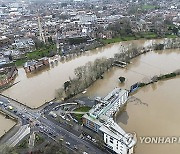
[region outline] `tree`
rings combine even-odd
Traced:
[[[120,82],[123,83],[125,81],[125,77],[119,77]]]
[[[49,38],[48,36],[48,41],[49,43],[53,43],[52,36],[50,36]]]
[[[156,44],[155,46],[155,50],[163,50],[164,48],[164,44],[163,44],[159,43],[161,44]]]
[[[61,3],[61,7],[67,7],[67,3]]]
[[[44,46],[44,43],[41,41],[37,39],[35,41],[34,39],[35,47],[36,49],[41,48]]]
[[[9,60],[12,61],[13,59],[12,55],[9,55]]]
[[[176,36],[178,33],[178,28],[174,27],[172,30],[172,31]]]
[[[103,10],[107,10],[107,6],[103,6]]]
[[[66,81],[64,84],[64,89],[66,92],[67,88],[70,88],[68,87],[72,84],[71,83],[70,81]]]
[[[5,146],[6,147],[2,146],[0,148],[1,154],[18,154],[17,150],[14,148],[12,148]],[[1,150],[1,148],[2,148],[2,149]]]

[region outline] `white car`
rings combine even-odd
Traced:
[[[96,140],[93,138],[92,137],[92,141],[96,143]]]
[[[90,139],[92,138],[88,135],[87,138]]]
[[[70,119],[66,118],[66,121],[70,122]]]
[[[61,118],[65,120],[65,116],[61,116]]]
[[[70,145],[70,143],[68,142],[66,142],[66,145]]]

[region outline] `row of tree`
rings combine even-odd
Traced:
[[[122,45],[119,53],[115,54],[114,58],[105,59],[107,58],[96,59],[94,62],[88,62],[85,66],[81,66],[75,69],[74,72],[76,76],[75,78],[71,79],[70,79],[64,83],[64,88],[62,88],[56,91],[56,96],[57,98],[66,97],[67,99],[78,94],[83,91],[99,78],[102,78],[102,75],[106,72],[112,67],[113,67],[114,61],[123,61],[128,63],[130,60],[131,59],[140,55],[144,53],[148,52],[152,50],[158,50],[157,46],[160,46],[160,48],[170,48],[168,47],[179,48],[180,46],[179,39],[169,39],[169,41],[167,40],[160,44],[156,43],[157,44],[152,44],[146,47],[138,47],[134,44],[128,47],[123,46]],[[123,81],[124,83],[124,78]]]

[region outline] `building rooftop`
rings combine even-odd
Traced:
[[[125,90],[123,90],[119,88],[115,88],[114,90],[105,97],[103,98],[97,97],[96,100],[98,102],[100,102],[89,111],[89,115],[94,118],[99,118],[99,117],[103,118],[103,117],[107,116],[107,118],[108,118],[112,117],[112,113],[108,111],[112,110],[115,112],[116,112],[115,105],[119,100],[127,91]]]
[[[99,128],[99,130],[106,133],[107,134],[108,134],[114,138],[118,140],[123,142],[128,148],[131,148],[136,142],[137,141],[133,140],[134,136],[132,136],[132,135],[125,132],[118,124],[113,121],[113,119],[109,119],[108,121]]]

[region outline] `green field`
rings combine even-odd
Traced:
[[[82,107],[77,108],[73,111],[80,112],[88,112],[91,108],[87,106],[84,106]],[[74,114],[76,119],[81,123],[82,123],[82,116],[85,114]]]
[[[17,65],[15,66],[21,66],[28,60],[34,60],[32,59],[36,60],[44,57],[49,57],[53,55],[53,52],[54,54],[56,50],[56,46],[54,45],[44,45],[43,47],[36,50],[32,52],[27,53],[26,56],[27,58],[16,60],[15,64]]]
[[[110,39],[101,39],[100,41],[104,44],[106,45],[107,44],[115,43],[125,41],[136,40],[145,38],[146,39],[154,39],[158,38],[158,35],[156,33],[152,32],[142,32],[138,34],[137,34],[134,36],[119,37]],[[162,38],[175,38],[178,36],[174,35],[166,35]]]
[[[127,41],[134,40],[138,39],[134,36],[129,36],[125,37],[121,37],[109,39],[105,39],[99,40],[105,44],[109,44],[118,42]]]
[[[45,46],[32,52],[28,53],[27,53],[26,57],[27,55],[27,59],[38,59],[44,57],[49,57],[51,52],[56,50],[56,46],[55,45],[51,45],[49,46]]]
[[[155,9],[157,7],[153,5],[144,5],[143,4],[142,9],[146,10]]]
[[[17,65],[15,66],[21,66],[28,60],[24,59],[18,59],[20,60],[16,60],[15,64]]]

